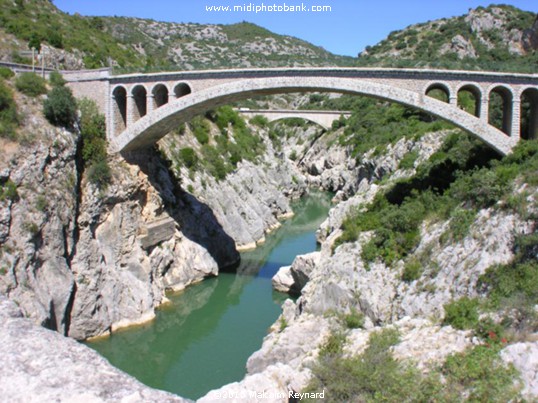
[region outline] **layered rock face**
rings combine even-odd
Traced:
[[[0,368],[0,394],[10,401],[39,402],[45,401],[128,402],[140,401],[149,402],[189,402],[172,394],[150,388],[114,367],[97,353],[73,340],[34,324],[31,320],[23,318],[22,313],[14,303],[0,296],[0,352],[3,364]]]
[[[16,183],[18,196],[16,200],[3,200],[2,205],[2,264],[6,273],[1,277],[2,291],[19,303],[24,312],[38,323],[79,339],[101,334],[115,327],[143,318],[150,319],[154,307],[163,301],[165,288],[182,288],[209,275],[217,275],[218,268],[237,263],[238,257],[233,241],[223,231],[209,210],[196,201],[176,193],[172,180],[157,158],[147,163],[148,177],[137,164],[116,163],[114,184],[105,191],[100,191],[91,185],[80,181],[81,172],[77,167],[77,137],[68,132],[50,128],[49,137],[42,142],[21,147],[19,159],[13,158],[9,166],[2,171],[2,180]],[[144,249],[140,240],[141,228],[161,216],[170,217],[175,223],[164,242]],[[151,175],[159,177],[158,190],[149,183]],[[208,247],[211,240],[219,240],[218,247]],[[165,203],[177,206],[168,213]],[[179,229],[183,224],[189,229],[183,232]]]

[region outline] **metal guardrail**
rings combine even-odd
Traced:
[[[113,68],[107,67],[108,68],[92,69],[68,70],[58,70],[53,68],[47,67],[35,66],[24,64],[2,61],[0,61],[0,67],[6,67],[12,69],[15,73],[22,72],[34,72],[39,73],[43,72],[49,73],[55,71],[59,71],[63,75],[74,74],[93,73],[97,73],[111,72]]]

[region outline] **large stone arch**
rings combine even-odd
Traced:
[[[483,100],[483,92],[481,88],[477,85],[473,83],[463,83],[457,87],[456,94],[458,98],[458,106],[463,109],[463,108],[460,104],[459,97],[462,92],[467,92],[471,94],[474,99],[475,105],[473,113],[475,117],[481,117],[483,112],[481,108]]]
[[[522,90],[520,97],[521,103],[521,138],[526,139],[538,139],[538,88],[529,87]],[[528,110],[524,110],[525,103],[528,103]]]
[[[166,85],[161,83],[157,83],[159,84],[154,85],[152,89],[153,103],[153,109],[156,109],[168,103],[169,101],[169,91]]]
[[[192,93],[192,91],[191,87],[188,83],[184,82],[180,82],[175,85],[174,90],[174,94],[176,99],[178,99],[191,93]]]
[[[131,111],[132,116],[131,117],[133,122],[137,121],[143,117],[147,114],[147,89],[142,85],[137,85],[132,88],[131,93],[133,100],[133,107]]]
[[[494,104],[492,100],[493,94],[499,95],[502,100],[502,112],[501,121],[502,121],[500,129],[507,135],[510,136],[512,133],[512,118],[513,116],[512,103],[515,98],[515,96],[511,88],[507,86],[503,85],[493,85],[488,90],[488,103],[489,107],[488,116],[489,123],[491,123],[494,118],[492,109]]]
[[[425,95],[430,96],[429,94],[433,91],[437,90],[443,92],[446,97],[446,103],[450,103],[451,100],[453,96],[453,92],[451,87],[448,83],[440,81],[429,82],[425,87],[424,92]]]
[[[395,102],[424,111],[452,123],[476,136],[502,154],[508,154],[517,141],[507,136],[497,129],[453,105],[447,104],[420,93],[399,88],[350,78],[315,77],[268,77],[241,80],[215,86],[185,96],[160,108],[138,121],[117,137],[110,139],[114,151],[127,151],[149,146],[181,124],[195,116],[213,108],[256,96],[278,93],[305,92],[335,92],[373,97]]]

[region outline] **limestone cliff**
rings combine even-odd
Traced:
[[[120,326],[152,317],[154,308],[165,300],[165,289],[179,289],[210,275],[216,275],[219,268],[237,264],[239,257],[233,241],[224,231],[209,208],[198,200],[182,191],[170,175],[162,159],[150,150],[141,155],[133,155],[129,162],[113,159],[113,181],[107,189],[99,189],[85,178],[81,160],[79,135],[50,126],[39,113],[40,101],[18,96],[18,107],[26,117],[19,131],[17,143],[2,138],[3,153],[0,170],[0,185],[11,193],[2,196],[0,202],[0,292],[18,303],[26,316],[44,326],[79,339],[98,335]]]

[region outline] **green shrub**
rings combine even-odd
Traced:
[[[483,168],[474,172],[470,175],[460,177],[454,184],[450,191],[452,197],[461,201],[466,202],[477,208],[484,208],[492,205],[499,201],[505,190],[502,182],[495,172],[489,169]]]
[[[100,189],[105,189],[111,181],[112,175],[110,167],[106,160],[101,160],[103,161],[96,162],[90,165],[88,169],[88,180],[92,183],[96,185]]]
[[[192,131],[194,135],[200,144],[204,145],[208,143],[209,141],[210,126],[208,121],[202,117],[198,116],[191,120],[190,125]]]
[[[17,201],[19,197],[17,190],[17,187],[15,183],[8,179],[4,184],[0,185],[0,201],[8,200],[11,201]]]
[[[32,236],[34,236],[38,234],[39,232],[39,227],[35,222],[29,221],[25,221],[22,226],[25,231]]]
[[[34,73],[26,72],[22,73],[16,78],[15,83],[17,90],[24,94],[32,97],[36,97],[44,94],[47,92],[46,83],[44,79]]]
[[[329,336],[326,341],[320,349],[320,353],[319,353],[321,357],[340,354],[343,352],[343,348],[346,338],[344,334],[340,332],[332,332]]]
[[[16,106],[11,89],[7,87],[4,83],[0,81],[0,137],[4,138],[15,139],[16,135],[16,128],[19,123],[19,119]]]
[[[223,180],[232,169],[232,168],[228,166],[223,159],[221,153],[215,148],[211,146],[206,144],[202,148],[203,161],[204,165],[210,174],[218,180]]]
[[[410,169],[414,168],[414,164],[420,154],[416,151],[408,151],[410,152],[406,153],[400,162],[398,168],[401,169]]]
[[[298,156],[297,151],[294,149],[290,154],[289,156],[290,160],[295,161],[297,160]]]
[[[193,168],[197,166],[198,162],[198,158],[196,152],[191,148],[186,147],[188,148],[182,148],[179,152],[179,157],[186,168]]]
[[[259,115],[257,115],[250,119],[250,123],[254,125],[262,128],[267,127],[267,126],[269,123],[268,119],[266,117]]]
[[[104,190],[108,185],[112,178],[112,173],[107,158],[106,124],[104,116],[100,114],[95,102],[87,99],[80,100],[78,106],[80,110],[80,128],[82,140],[82,158],[86,169],[87,167],[88,180],[99,188]],[[60,89],[65,87],[56,87]]]
[[[409,283],[418,279],[419,279],[422,274],[423,270],[422,264],[419,260],[415,259],[409,259],[405,264],[404,269],[402,275],[402,280],[407,283]]]
[[[99,111],[95,102],[88,99],[83,99],[78,102],[78,107],[80,111],[80,127],[82,139],[82,156],[85,164],[101,161],[105,159],[107,154],[106,147],[106,125],[104,116]]]
[[[6,67],[0,67],[0,78],[4,79],[8,79],[12,78],[15,75],[13,71],[10,69]]]
[[[445,313],[444,324],[452,326],[457,329],[471,329],[476,327],[479,319],[478,308],[478,301],[467,297],[462,297],[461,299],[450,302],[444,306]]]
[[[43,106],[44,110],[44,114],[48,121],[53,125],[68,128],[72,128],[76,120],[77,114],[77,103],[71,91],[68,87],[60,86],[58,87],[54,87],[45,100]]]
[[[54,71],[50,73],[49,77],[49,81],[53,87],[63,86],[67,83],[66,82],[62,75],[57,71]]]
[[[47,209],[48,205],[48,203],[47,198],[43,195],[38,195],[37,199],[36,200],[36,209],[39,211],[43,212]]]
[[[531,234],[519,236],[516,240],[514,250],[516,255],[514,260],[510,263],[505,265],[497,265],[489,268],[486,272],[479,280],[479,285],[488,291],[490,300],[495,306],[499,306],[502,301],[520,295],[527,305],[532,306],[538,304],[538,264],[536,257],[538,254],[538,233]]]
[[[517,374],[513,367],[505,365],[498,354],[498,348],[481,345],[475,347],[468,351],[450,356],[447,359],[441,370],[446,380],[445,390],[450,391],[453,396],[455,391],[461,396],[463,391],[468,391],[466,401],[475,402],[498,402],[519,401],[519,391],[513,380],[517,379]]]
[[[363,313],[359,311],[354,308],[352,308],[350,312],[348,314],[344,315],[344,321],[347,328],[352,329],[362,328],[364,325],[365,320],[364,315]]]
[[[432,390],[438,389],[425,378],[421,377],[419,373],[403,365],[393,358],[389,349],[399,341],[398,332],[392,329],[385,329],[370,335],[368,348],[358,357],[344,357],[338,337],[330,338],[328,342],[336,347],[331,348],[323,347],[317,363],[312,369],[313,377],[305,391],[310,392],[325,390],[325,399],[330,402],[367,401],[427,401],[424,397],[433,394]]]
[[[57,30],[48,30],[47,32],[46,41],[52,46],[59,49],[63,49],[64,46],[63,41],[63,37],[61,33]]]

